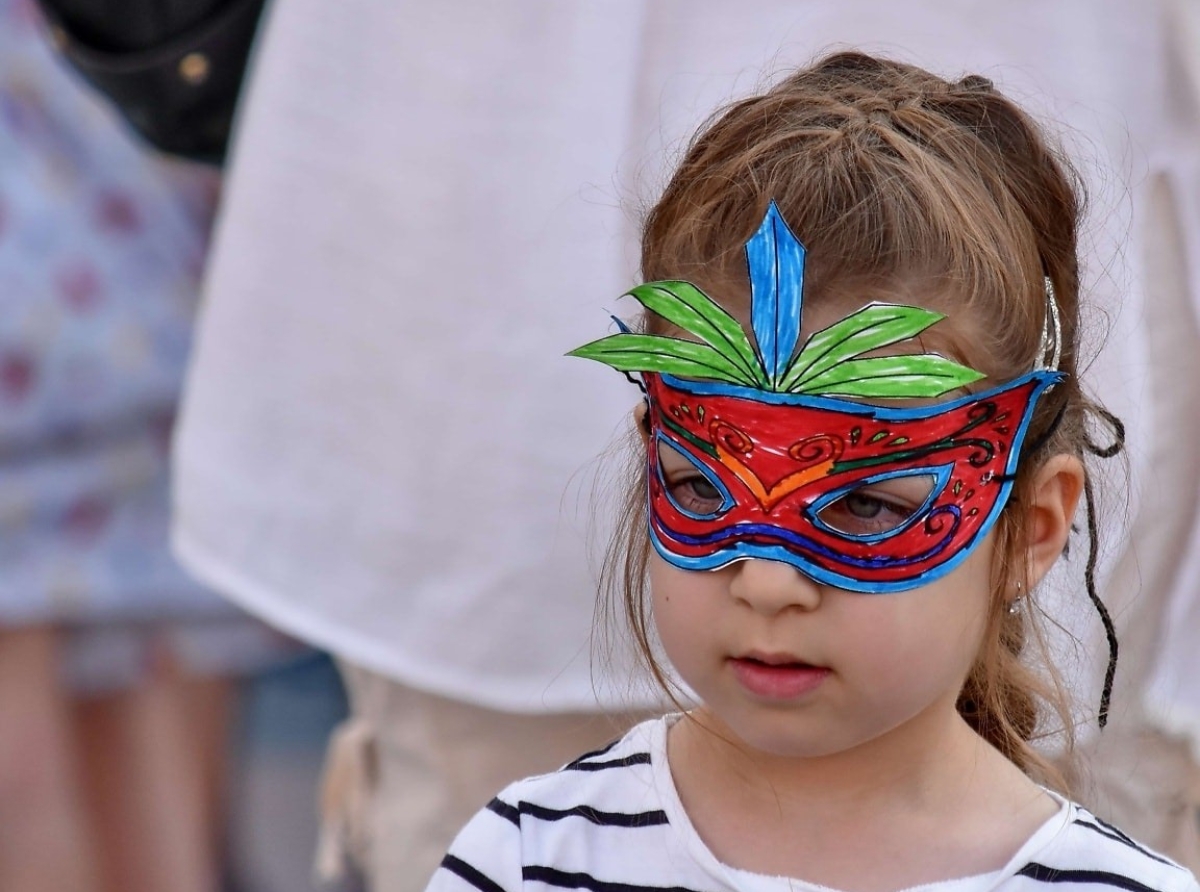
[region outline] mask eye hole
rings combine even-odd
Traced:
[[[660,434],[656,439],[655,448],[657,452],[657,473],[665,493],[675,508],[688,517],[699,520],[712,520],[727,512],[734,504],[732,497],[718,478],[695,457],[664,438]]]
[[[910,526],[923,516],[949,480],[951,465],[936,468],[880,474],[838,489],[816,501],[807,510],[817,526],[844,537],[867,541],[876,541],[897,534]]]

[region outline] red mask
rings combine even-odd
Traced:
[[[763,558],[787,562],[821,583],[864,593],[889,593],[914,588],[945,575],[965,559],[996,521],[1010,493],[1020,450],[1038,398],[1064,376],[1040,369],[993,389],[945,403],[901,409],[839,399],[772,393],[723,383],[699,382],[651,373],[643,375],[649,402],[649,516],[652,542],[665,560],[686,570],[715,569],[742,558]]]

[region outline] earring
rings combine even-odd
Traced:
[[[1024,595],[1022,594],[1023,584],[1018,581],[1015,586],[1016,590],[1016,594],[1009,603],[1008,612],[1011,616],[1020,613],[1020,604],[1024,599]]]

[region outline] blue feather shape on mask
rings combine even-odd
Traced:
[[[751,286],[751,322],[763,365],[773,387],[781,379],[796,348],[800,332],[805,248],[794,235],[772,200],[761,226],[745,247]]]

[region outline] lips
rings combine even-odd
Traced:
[[[773,654],[752,653],[729,659],[732,671],[739,684],[751,694],[763,698],[777,700],[793,699],[806,695],[819,687],[830,673],[830,668],[810,664],[787,654]]]

